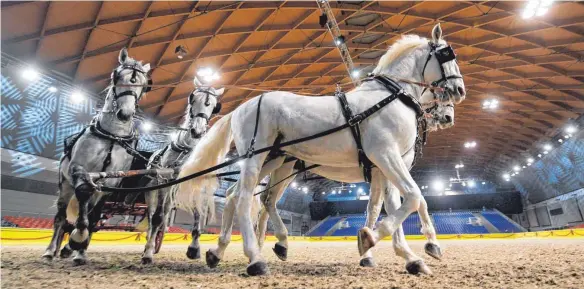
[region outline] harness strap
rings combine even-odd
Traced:
[[[362,168],[365,181],[367,182],[371,182],[371,172],[372,162],[368,158],[364,152],[361,139],[361,133],[359,124],[355,124],[350,126],[350,130],[355,141],[357,147],[358,157],[359,166]],[[335,94],[340,103],[342,112],[345,119],[348,123],[352,119],[353,115],[345,95],[342,91],[338,90]]]
[[[258,101],[258,106],[256,114],[256,119],[255,124],[253,137],[252,137],[248,151],[246,155],[247,158],[251,158],[254,154],[253,153],[259,124],[260,112],[261,104],[264,94],[261,94]]]

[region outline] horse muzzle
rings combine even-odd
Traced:
[[[200,138],[203,134],[204,133],[197,133],[195,129],[193,127],[191,130],[190,128],[190,133],[192,138],[196,139]]]
[[[116,116],[118,119],[119,120],[125,122],[131,119],[134,113],[133,111],[131,112],[127,112],[123,109],[119,109],[116,114]]]

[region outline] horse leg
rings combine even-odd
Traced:
[[[65,180],[61,178],[61,182],[59,185],[59,196],[57,202],[57,212],[54,218],[54,229],[51,241],[45,252],[42,256],[45,260],[50,261],[55,257],[57,253],[61,246],[64,237],[65,231],[65,227],[67,224],[66,213],[66,209],[69,202],[74,193],[73,187]]]
[[[193,213],[193,226],[191,234],[192,238],[192,242],[189,244],[188,249],[186,254],[189,259],[200,259],[200,246],[199,242],[200,232],[200,213],[199,213],[196,208]]]
[[[359,253],[362,255],[382,239],[387,236],[392,235],[409,215],[420,207],[420,201],[422,198],[421,191],[411,176],[407,167],[399,154],[399,149],[395,147],[388,147],[385,152],[375,151],[370,158],[377,167],[381,170],[388,180],[398,188],[403,193],[404,201],[398,209],[391,213],[381,222],[376,230],[372,230],[368,228],[364,228],[359,231],[358,238],[358,243]]]
[[[90,242],[92,236],[96,226],[100,219],[101,215],[102,208],[106,200],[101,198],[101,193],[93,195],[88,206],[89,210],[88,217],[88,225],[87,229],[89,233],[86,241],[82,243],[83,247],[76,249],[76,253],[73,259],[74,265],[84,265],[87,263],[87,259],[86,252]]]
[[[392,242],[395,253],[406,260],[406,270],[411,274],[416,274],[420,273],[431,274],[431,270],[425,265],[424,261],[413,252],[406,241],[402,225],[401,224],[392,236]],[[387,182],[387,187],[385,191],[386,195],[385,198],[385,209],[388,214],[397,210],[400,204],[400,195],[398,190],[391,183]]]
[[[262,207],[260,211],[260,215],[258,219],[257,229],[256,233],[258,238],[258,245],[260,249],[260,251],[263,247],[265,239],[265,235],[267,228],[267,223],[269,218],[269,214],[266,208],[262,206]],[[265,193],[261,195],[263,197]]]
[[[370,194],[370,198],[368,202],[366,223],[365,227],[372,229],[374,226],[381,212],[382,198],[385,187],[385,183],[383,180],[384,178],[379,170],[374,170],[373,174],[375,175],[371,184]],[[365,267],[374,267],[375,265],[371,249],[367,251],[362,257],[360,261],[360,266]]]
[[[244,253],[249,259],[249,264],[246,269],[247,273],[252,276],[260,275],[264,275],[269,273],[268,267],[259,250],[251,216],[251,211],[254,189],[257,185],[263,162],[267,155],[267,152],[253,157],[245,159],[241,169],[239,191],[236,195],[237,201],[237,214],[243,241]],[[256,144],[260,147],[264,144]]]
[[[89,177],[87,171],[82,166],[75,164],[70,164],[70,175],[72,176],[73,184],[75,188],[75,195],[79,204],[78,218],[75,224],[75,228],[70,235],[69,244],[71,249],[78,250],[86,247],[89,235],[88,225],[89,227],[88,212],[89,199],[96,190],[89,184]]]
[[[218,240],[218,244],[217,248],[209,249],[206,253],[206,261],[207,265],[211,268],[215,268],[223,257],[225,250],[230,243],[235,211],[235,203],[236,201],[233,194],[235,189],[239,183],[235,183],[235,184],[228,188],[226,192],[226,199],[223,213],[222,218],[222,222],[220,235]]]
[[[430,217],[428,211],[428,207],[426,202],[423,197],[420,202],[420,207],[418,210],[422,226],[421,233],[425,235],[428,241],[424,247],[426,253],[432,257],[439,260],[442,258],[442,252],[436,237],[436,233]]]
[[[155,240],[164,218],[164,200],[160,196],[162,190],[152,191],[146,192],[145,196],[146,202],[148,206],[148,218],[149,224],[147,234],[147,240],[143,254],[141,260],[142,264],[148,264],[152,263],[155,250]]]

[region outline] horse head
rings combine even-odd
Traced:
[[[219,101],[220,96],[224,93],[225,88],[216,89],[207,85],[203,85],[196,76],[194,79],[195,89],[189,96],[188,101],[188,119],[190,123],[190,127],[191,137],[196,138],[200,138],[206,131],[211,116],[220,112],[221,108],[221,104]]]
[[[150,64],[144,64],[129,57],[127,49],[123,48],[120,52],[118,59],[119,65],[112,73],[111,77],[112,81],[112,92],[109,97],[110,110],[114,113],[119,120],[125,122],[131,119],[135,113],[137,104],[141,97],[150,90],[151,81],[148,73],[150,70]]]

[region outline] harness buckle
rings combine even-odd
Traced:
[[[361,114],[357,114],[348,120],[347,123],[352,127],[358,125],[363,119],[362,115]]]

